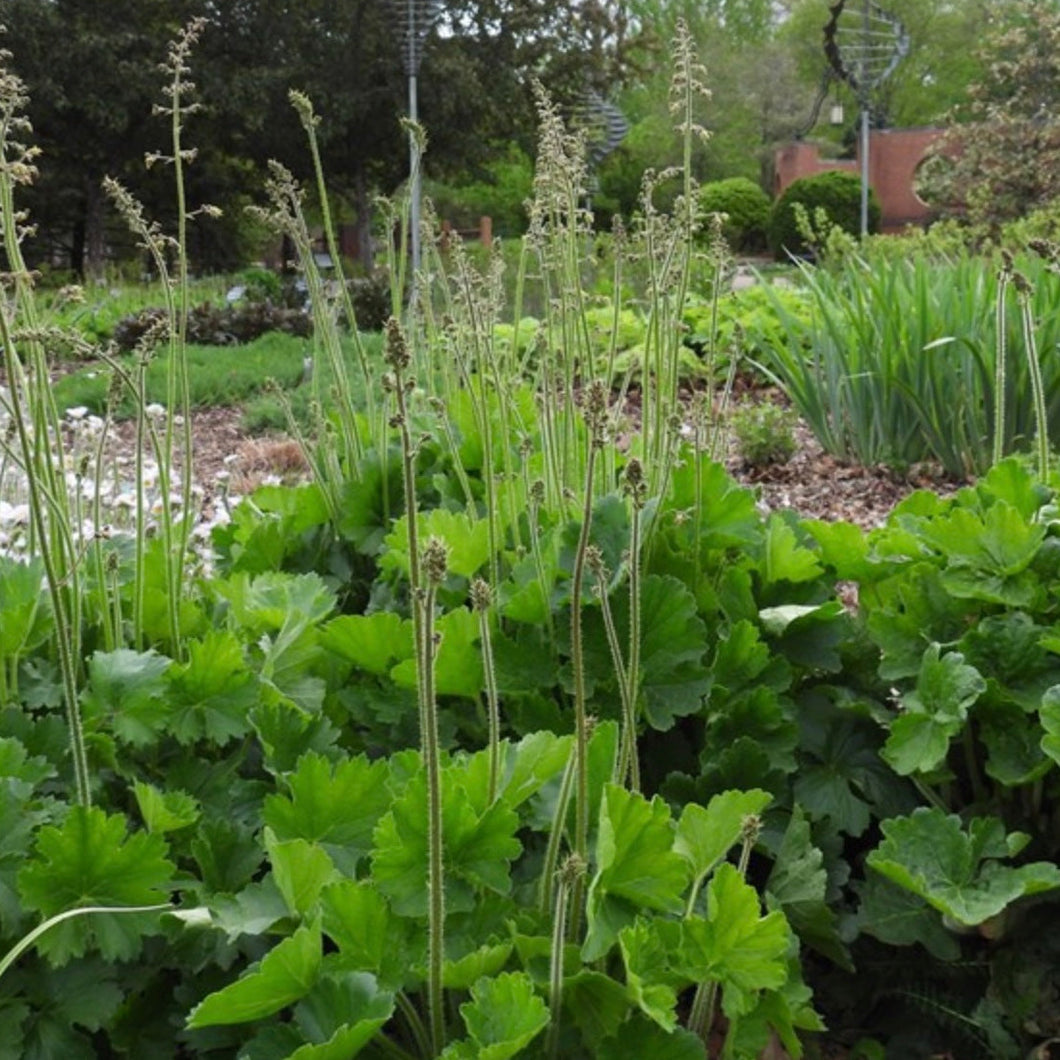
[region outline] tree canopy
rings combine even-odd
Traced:
[[[405,176],[408,154],[399,119],[407,110],[406,83],[401,61],[399,19],[388,0],[206,0],[208,27],[192,59],[192,76],[205,109],[188,121],[187,137],[199,156],[188,172],[192,195],[227,208],[228,222],[202,222],[196,245],[201,264],[224,267],[240,255],[240,207],[260,186],[267,158],[275,157],[303,176],[310,166],[302,129],[286,98],[291,87],[307,93],[323,119],[319,133],[325,168],[336,191],[365,216],[374,192],[392,192]],[[107,234],[100,182],[105,174],[120,177],[163,220],[170,211],[164,181],[142,171],[144,154],[165,147],[166,126],[151,116],[163,80],[158,70],[167,42],[189,16],[203,13],[203,3],[173,0],[0,0],[0,21],[9,27],[6,43],[31,94],[30,115],[42,153],[40,181],[29,197],[40,235],[32,250],[40,260],[68,259],[76,270],[99,264]],[[429,134],[428,170],[443,176],[473,172],[487,161],[499,139],[533,144],[534,119],[531,80],[538,77],[555,96],[572,99],[587,86],[610,83],[626,63],[628,27],[620,5],[606,0],[455,0],[446,4],[443,31],[428,39],[421,71],[420,117]]]
[[[950,128],[938,148],[928,189],[939,204],[976,222],[994,226],[1060,199],[1060,45],[1060,3],[1051,0],[997,0],[988,7],[979,52],[982,74],[968,87],[966,98],[949,113]]]
[[[106,248],[121,248],[121,229],[109,216],[99,185],[106,174],[123,180],[163,224],[174,210],[166,176],[144,170],[144,154],[166,148],[166,123],[152,115],[160,94],[166,43],[190,17],[204,14],[209,23],[190,61],[202,110],[189,118],[185,136],[198,155],[188,174],[190,200],[223,206],[223,219],[198,221],[191,240],[198,268],[226,269],[247,259],[253,249],[243,207],[260,195],[267,159],[278,158],[302,179],[310,174],[303,129],[287,98],[292,87],[308,94],[321,118],[319,136],[325,170],[346,219],[368,226],[373,195],[393,193],[407,176],[408,151],[400,120],[409,106],[401,53],[400,0],[107,0],[0,0],[0,22],[9,27],[5,42],[31,94],[30,114],[42,152],[40,180],[27,196],[40,235],[29,250],[38,262],[67,262],[77,271],[98,271]],[[599,167],[600,193],[593,200],[603,210],[634,210],[643,172],[678,161],[668,102],[670,44],[679,19],[687,22],[707,71],[713,99],[701,118],[713,135],[693,159],[699,180],[746,176],[767,185],[773,147],[804,129],[826,66],[821,40],[830,0],[443,0],[436,29],[427,39],[420,76],[420,119],[429,136],[425,175],[450,187],[478,187],[483,193],[518,170],[520,186],[535,143],[534,80],[573,110],[588,90],[618,103],[631,126],[623,144]],[[911,126],[939,122],[962,97],[968,84],[987,85],[989,57],[972,46],[985,27],[1020,27],[1016,12],[1054,11],[1055,0],[885,0],[884,6],[906,24],[913,46],[875,102],[877,121]],[[989,98],[973,98],[959,118],[979,123]],[[1018,77],[1049,84],[1049,71],[1024,65]],[[843,132],[820,127],[814,132],[840,152]],[[849,89],[833,89],[850,104]],[[517,199],[504,202],[517,215]]]

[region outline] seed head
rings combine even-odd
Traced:
[[[741,825],[741,835],[742,839],[745,843],[752,844],[756,843],[760,834],[762,825],[762,821],[760,816],[756,814],[750,814],[743,817]]]
[[[476,578],[470,584],[470,594],[473,610],[480,612],[487,612],[493,604],[493,594],[491,586],[484,579]]]
[[[396,371],[402,371],[408,367],[411,361],[407,343],[404,333],[399,321],[394,317],[390,317],[387,321],[385,327],[385,361]]]
[[[448,547],[444,541],[436,536],[431,536],[424,547],[422,558],[422,569],[426,577],[431,584],[437,586],[445,580],[448,568]]]
[[[571,853],[561,863],[556,874],[561,886],[568,888],[575,886],[580,878],[584,876],[588,868],[586,860],[580,855],[576,853]]]
[[[647,487],[644,479],[643,466],[637,457],[631,457],[627,463],[623,473],[622,490],[631,500],[634,506],[639,509],[643,508],[645,502]]]
[[[596,544],[590,544],[586,546],[585,555],[585,561],[587,566],[596,578],[603,580],[606,576],[606,567],[601,549]]]

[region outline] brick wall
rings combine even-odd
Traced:
[[[916,169],[932,143],[942,132],[941,128],[924,128],[874,130],[870,131],[869,164],[869,180],[881,204],[883,231],[897,231],[909,224],[923,224],[931,220],[931,211],[913,192],[913,183]],[[796,179],[834,169],[845,170],[860,175],[860,156],[853,160],[821,160],[817,146],[795,141],[778,148],[774,157],[774,193],[777,197]]]

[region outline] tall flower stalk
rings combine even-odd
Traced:
[[[34,298],[32,277],[20,249],[25,234],[24,217],[16,208],[16,188],[30,184],[35,176],[34,159],[39,151],[17,139],[30,130],[23,113],[27,98],[22,82],[5,68],[10,54],[0,50],[0,228],[8,269],[0,302],[0,345],[10,393],[10,410],[20,461],[26,476],[30,513],[31,544],[41,556],[56,626],[55,644],[58,657],[77,801],[83,805],[91,804],[90,780],[77,687],[77,673],[81,652],[79,559],[72,526],[58,413],[48,383],[48,365]]]
[[[444,875],[442,797],[440,746],[434,681],[435,643],[434,615],[437,590],[445,578],[448,563],[445,543],[431,537],[420,554],[415,491],[415,448],[410,431],[407,398],[415,383],[408,374],[412,358],[401,325],[393,316],[386,325],[385,358],[390,371],[384,378],[384,389],[393,394],[396,408],[390,424],[399,432],[407,527],[410,607],[412,616],[421,748],[427,784],[428,886],[428,1014],[432,1049],[437,1056],[444,1046],[444,1021],[442,978],[444,955]]]
[[[588,751],[589,738],[582,624],[582,603],[593,510],[593,491],[597,458],[604,445],[608,410],[606,389],[600,381],[593,381],[586,392],[584,413],[588,434],[588,451],[586,460],[581,527],[574,557],[571,586],[570,623],[571,660],[574,688],[575,757],[575,827],[572,853],[584,861],[588,860],[589,806]],[[580,899],[582,887],[579,882],[575,888],[570,920],[571,938],[576,937],[580,927]]]
[[[500,721],[499,700],[490,626],[490,614],[493,604],[493,596],[491,586],[482,579],[475,579],[470,586],[470,591],[473,609],[478,615],[481,648],[487,700],[488,720],[489,785],[488,798],[491,803],[495,800],[499,786],[500,758]]]
[[[422,609],[422,654],[418,667],[418,684],[423,727],[421,743],[427,781],[428,831],[428,1007],[432,1046],[436,1056],[444,1047],[443,975],[445,912],[444,903],[443,800],[437,706],[434,688],[434,666],[437,645],[434,624],[434,614],[437,590],[445,579],[448,561],[447,546],[439,538],[431,537],[424,547],[422,569],[426,584],[413,603]]]

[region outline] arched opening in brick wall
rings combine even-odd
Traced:
[[[916,172],[935,141],[944,131],[935,127],[918,128],[873,130],[870,134],[869,158],[870,184],[879,199],[881,207],[881,229],[886,232],[896,232],[909,225],[925,225],[933,218],[932,209],[915,193]],[[778,196],[796,179],[835,169],[860,173],[860,159],[846,160],[821,160],[817,145],[795,142],[778,147],[774,157],[774,194]]]

